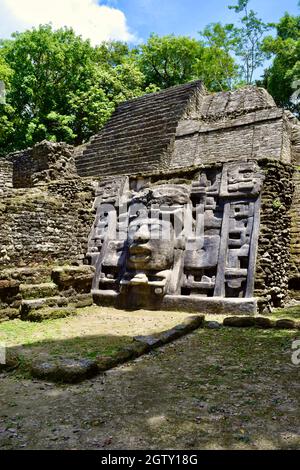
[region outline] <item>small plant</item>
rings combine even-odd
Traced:
[[[272,205],[274,209],[278,209],[282,207],[282,205],[281,201],[277,198],[278,199],[274,199],[274,202],[273,200]]]

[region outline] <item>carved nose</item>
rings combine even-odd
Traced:
[[[135,242],[143,243],[149,241],[150,237],[150,233],[147,225],[143,225],[135,232],[134,239]]]

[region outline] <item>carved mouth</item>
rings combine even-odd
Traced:
[[[149,261],[151,257],[151,249],[144,245],[132,245],[129,250],[130,256],[130,260],[136,263],[137,262],[139,263],[144,262],[142,263]]]

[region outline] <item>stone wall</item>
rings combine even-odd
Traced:
[[[3,180],[7,188],[10,178],[10,186],[0,198],[0,270],[7,266],[15,267],[41,264],[73,262],[82,263],[87,250],[87,242],[90,229],[94,217],[92,204],[94,196],[94,188],[92,182],[81,180],[77,175],[74,156],[72,147],[63,143],[53,143],[45,141],[37,144],[31,149],[15,153],[8,156],[9,161],[0,165],[0,181]]]
[[[291,220],[289,211],[291,207],[293,195],[293,165],[285,164],[281,162],[264,160],[260,162],[261,166],[265,173],[265,179],[261,199],[260,235],[259,235],[257,259],[255,282],[255,295],[260,298],[259,306],[262,311],[271,307],[275,307],[282,306],[288,295],[288,288],[290,260]]]
[[[13,186],[16,188],[28,188],[40,184],[46,183],[52,180],[58,180],[77,176],[73,151],[73,147],[63,143],[54,143],[46,141],[42,141],[31,148],[8,155],[7,159],[11,161],[13,165]]]
[[[290,249],[291,257],[290,272],[289,281],[290,295],[300,301],[300,292],[299,288],[300,282],[300,166],[297,166],[294,173],[293,180],[295,191],[294,189],[293,201],[290,212],[291,222],[291,244]]]
[[[203,116],[199,119],[186,117],[181,120],[177,128],[174,149],[171,166],[175,168],[180,168],[186,166],[231,161],[256,160],[270,158],[290,162],[291,156],[289,133],[289,128],[284,117],[283,111],[276,108],[272,108],[249,112],[245,109],[245,113],[237,117],[236,114],[219,117]]]
[[[13,185],[15,188],[24,187],[32,187],[32,179],[31,181],[33,163],[32,162],[31,153],[31,149],[26,149],[20,151],[9,154],[6,158],[11,162],[13,169]]]
[[[36,263],[47,264],[47,263],[82,262],[86,252],[88,236],[94,216],[92,207],[92,203],[94,195],[93,188],[90,184],[79,181],[69,181],[57,188],[56,183],[51,184],[42,188],[37,188],[13,190],[0,200],[0,237],[1,241],[0,256],[0,266],[21,266],[32,265]]]
[[[3,159],[0,159],[0,194],[6,191],[10,188],[12,188],[12,180],[13,168],[12,163]]]

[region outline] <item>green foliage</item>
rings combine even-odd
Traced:
[[[8,83],[10,78],[11,78],[12,72],[12,71],[9,66],[1,55],[0,56],[0,80],[5,82]]]
[[[249,10],[248,5],[250,0],[238,0],[236,5],[229,6],[229,9],[233,9],[236,13],[240,15],[238,25],[230,24],[213,23],[209,25],[200,33],[204,41],[203,44],[209,48],[205,50],[209,57],[204,63],[207,72],[214,69],[214,74],[209,74],[215,76],[215,85],[210,84],[209,88],[213,89],[217,88],[228,89],[242,85],[246,85],[253,84],[255,72],[264,62],[267,56],[266,51],[262,49],[263,38],[272,25],[264,23],[253,10]],[[226,85],[224,88],[224,81]]]
[[[262,45],[265,34],[272,26],[271,24],[267,24],[262,21],[254,10],[248,8],[249,0],[238,0],[236,5],[229,6],[229,9],[233,9],[238,14],[242,14],[239,22],[241,26],[237,27],[230,24],[229,36],[234,54],[240,59],[240,67],[242,80],[247,84],[252,84],[254,81],[254,74],[257,69],[264,64],[264,62],[267,56],[266,52],[263,50]]]
[[[154,84],[160,88],[166,88],[178,84],[184,83],[194,78],[194,66],[197,58],[201,58],[201,47],[198,41],[184,36],[178,36],[170,35],[162,37],[152,34],[145,45],[140,46],[140,51],[139,62],[141,70],[144,73],[147,85]]]
[[[145,76],[147,85],[154,84],[160,88],[165,88],[190,81],[196,79],[201,79],[210,91],[218,91],[230,88],[232,80],[237,77],[237,69],[233,59],[224,45],[220,43],[220,34],[217,28],[212,26],[207,28],[201,35],[202,39],[201,41],[185,36],[177,36],[171,35],[160,37],[154,34],[151,35],[146,44],[140,46],[139,63],[141,70]]]
[[[80,143],[99,131],[120,101],[140,95],[144,90],[143,83],[144,77],[131,58],[127,45],[111,42],[95,48],[74,33],[72,29],[65,28],[54,31],[48,24],[32,30],[14,34],[12,40],[0,41],[0,79],[5,80],[7,91],[7,104],[0,107],[0,152],[4,154],[10,151],[27,147],[43,139],[73,143]]]
[[[277,32],[276,37],[268,36],[264,41],[263,47],[265,52],[269,54],[269,57],[274,57],[272,64],[265,72],[263,84],[273,96],[277,104],[281,106],[289,109],[299,115],[300,111],[299,95],[300,83],[296,82],[300,80],[300,16],[291,16],[287,12],[276,26]]]
[[[121,102],[144,94],[200,78],[209,91],[230,90],[244,84],[253,84],[255,71],[264,64],[264,59],[274,57],[272,66],[267,69],[262,83],[281,106],[286,107],[299,114],[300,98],[300,85],[295,84],[300,78],[300,16],[285,15],[276,26],[277,37],[265,36],[266,32],[272,25],[264,23],[249,6],[249,0],[237,0],[235,5],[228,6],[239,15],[239,25],[212,23],[201,31],[199,40],[185,36],[170,35],[161,37],[152,34],[146,43],[130,50],[127,44],[117,41],[109,41],[95,47],[68,28],[53,30],[50,25],[44,25],[39,28],[13,34],[11,40],[0,40],[0,80],[4,81],[6,89],[6,104],[0,103],[0,155],[30,146],[44,139],[80,144],[99,131],[109,118],[117,105]]]
[[[238,66],[231,54],[232,49],[235,44],[235,40],[231,37],[232,33],[233,25],[226,25],[224,26],[220,23],[212,23],[205,28],[200,34],[202,41],[203,49],[202,60],[197,59],[197,63],[195,67],[196,74],[203,79],[208,89],[212,91],[216,91],[232,89],[239,82],[239,75]]]

